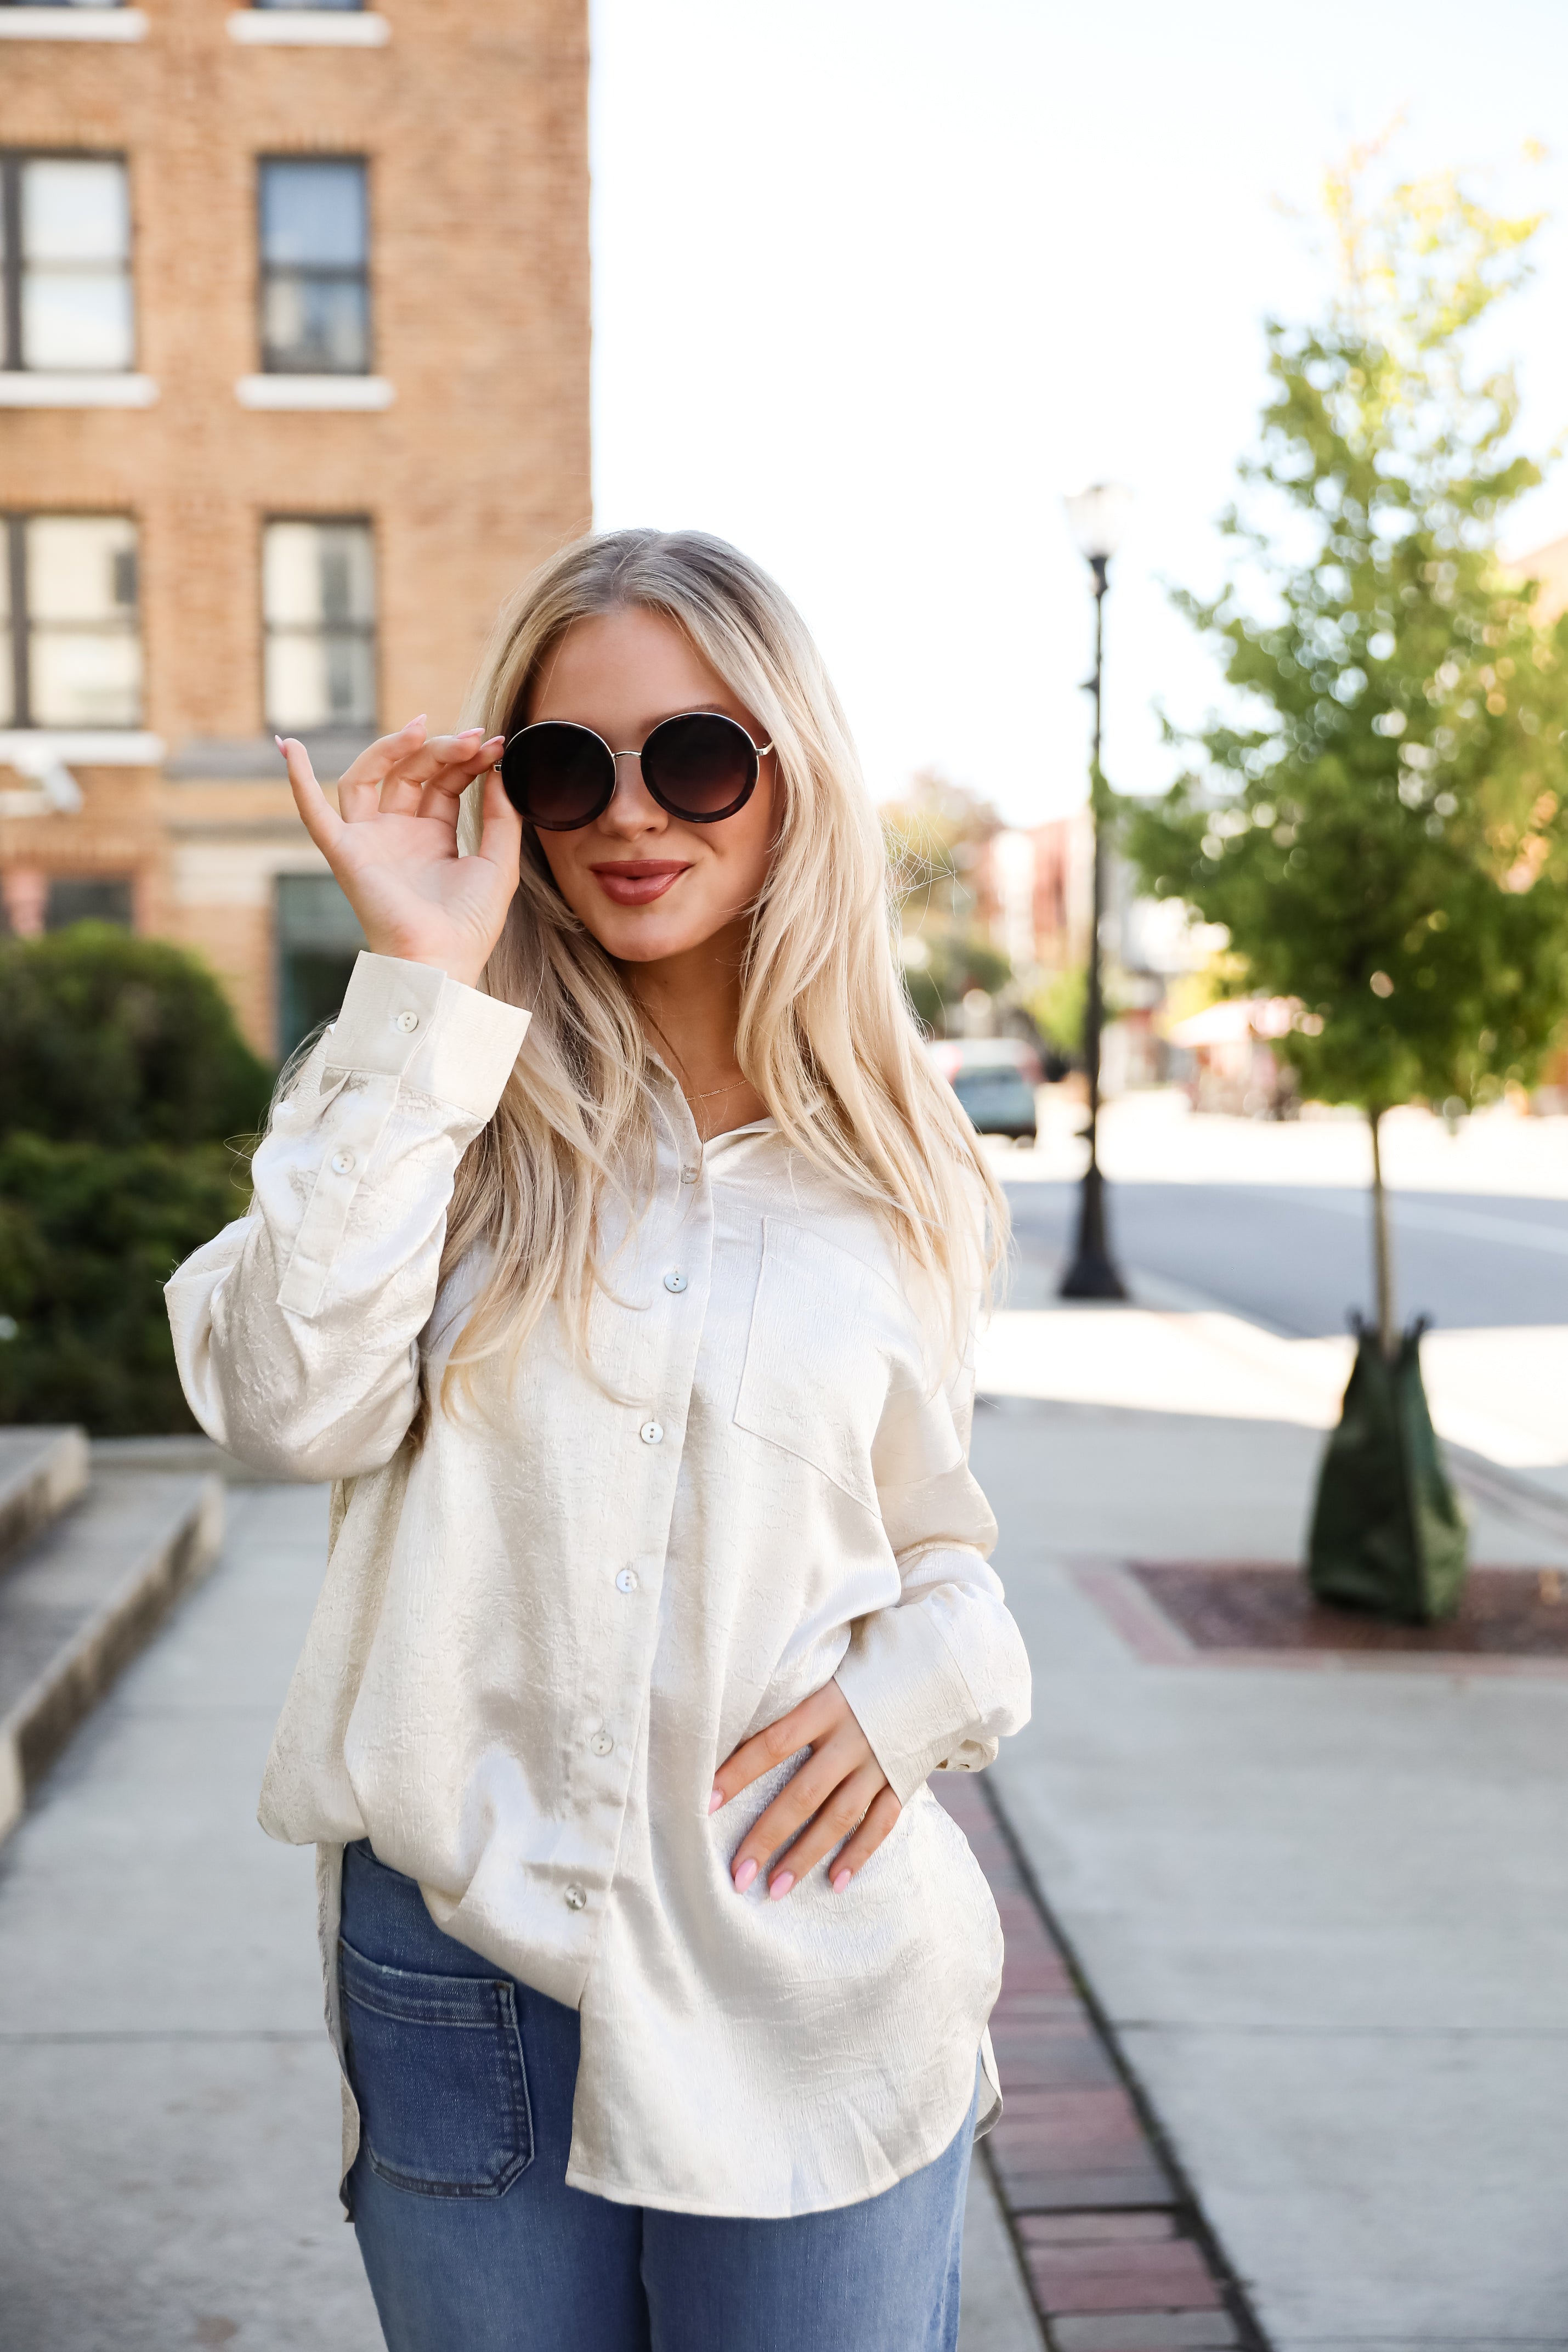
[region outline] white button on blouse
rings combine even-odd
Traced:
[[[591,1370],[580,1366],[551,1310],[509,1380],[493,1360],[467,1412],[433,1411],[409,1437],[422,1390],[433,1397],[475,1291],[473,1261],[436,1286],[455,1165],[492,1114],[522,1045],[528,1016],[423,967],[361,954],[334,1032],[308,1059],[255,1158],[252,1210],[181,1267],[167,1291],[183,1382],[202,1427],[268,1477],[335,1480],[326,1579],[268,1762],[260,1812],[271,1835],[319,1846],[324,1950],[334,1962],[341,1847],[367,1836],[382,1862],[416,1878],[436,1924],[497,1969],[580,2012],[581,2043],[568,2183],[611,2199],[688,2212],[783,2217],[869,2199],[934,2159],[966,2116],[1001,1961],[996,1907],[963,1836],[923,1785],[936,1768],[982,1766],[1028,1714],[1028,1662],[987,1557],[995,1524],[966,1464],[973,1372],[946,1349],[942,1314],[913,1291],[878,1218],[760,1121],[700,1146],[685,1101],[659,1072],[658,1161],[636,1231],[605,1230],[612,1279],[593,1306]],[[742,1741],[836,1677],[904,1809],[888,1839],[841,1895],[819,1865],[781,1902],[733,1888],[730,1859],[790,1764],[708,1818],[714,1769]],[[675,1270],[686,1286],[679,1313],[649,1311]],[[352,1187],[315,1180],[347,1160]]]

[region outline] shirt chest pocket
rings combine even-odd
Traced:
[[[854,1256],[804,1227],[768,1218],[763,1226],[763,1250],[734,1417],[736,1425],[809,1464],[854,1500],[875,1513],[878,1507],[871,1453],[887,1397],[894,1356],[906,1342],[902,1305],[892,1286]]]

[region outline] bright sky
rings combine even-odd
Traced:
[[[1127,481],[1139,501],[1107,603],[1107,773],[1124,788],[1155,789],[1171,771],[1152,706],[1197,718],[1213,688],[1208,658],[1166,602],[1162,580],[1213,586],[1221,557],[1213,522],[1251,439],[1262,386],[1262,316],[1311,312],[1323,282],[1304,226],[1280,205],[1311,206],[1323,163],[1405,112],[1404,168],[1479,167],[1495,200],[1568,215],[1568,152],[1527,173],[1518,160],[1527,139],[1552,142],[1568,88],[1568,6],[1541,0],[1318,0],[1311,10],[1260,0],[593,0],[596,520],[704,527],[742,545],[778,575],[817,634],[848,707],[878,799],[928,765],[984,792],[1017,824],[1060,814],[1083,798],[1090,622],[1087,572],[1065,533],[1061,495],[1097,478]],[[1568,429],[1568,240],[1554,220],[1540,239],[1541,280],[1499,328],[1521,364],[1526,445],[1539,450]],[[1568,464],[1510,532],[1520,550],[1568,532]]]

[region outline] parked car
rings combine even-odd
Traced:
[[[1038,1139],[1034,1087],[1040,1076],[1039,1059],[1031,1047],[1018,1039],[944,1040],[926,1048],[936,1068],[949,1083],[977,1132],[998,1134],[1031,1146]]]

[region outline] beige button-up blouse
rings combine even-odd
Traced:
[[[547,1318],[507,1389],[497,1370],[473,1410],[434,1412],[421,1444],[405,1444],[422,1381],[436,1381],[477,1279],[467,1261],[437,1296],[438,1267],[455,1162],[497,1107],[528,1016],[421,966],[361,954],[338,1024],[315,1049],[256,1157],[253,1208],[181,1267],[167,1290],[183,1381],[201,1425],[247,1463],[283,1478],[338,1481],[326,1580],[273,1746],[260,1810],[269,1834],[321,1849],[325,1951],[333,1956],[341,1846],[367,1835],[382,1860],[415,1878],[439,1927],[524,1983],[581,2012],[570,2184],[611,2199],[697,2213],[789,2217],[873,2196],[936,2157],[965,2118],[999,1975],[1002,1939],[988,1889],[960,1832],[923,1785],[935,1768],[982,1766],[1028,1715],[1029,1665],[987,1557],[995,1524],[966,1463],[973,1370],[943,1375],[941,1343],[913,1307],[881,1223],[789,1150],[768,1120],[701,1145],[681,1094],[661,1072],[657,1189],[618,1255],[593,1316],[591,1373]],[[791,1766],[708,1818],[713,1771],[738,1743],[836,1676],[904,1808],[891,1835],[841,1895],[820,1866],[783,1902],[734,1891],[728,1860]]]

